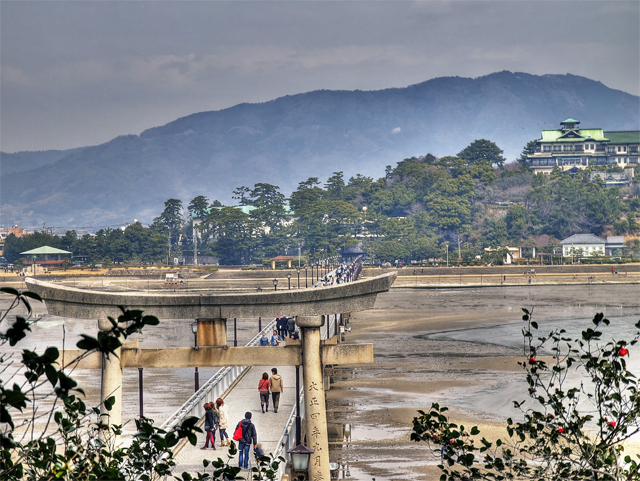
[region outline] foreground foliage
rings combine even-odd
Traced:
[[[122,426],[108,426],[100,417],[100,407],[88,407],[82,399],[84,392],[68,374],[69,368],[60,369],[60,353],[56,347],[48,347],[43,354],[23,349],[20,362],[24,365],[24,375],[8,374],[14,360],[5,350],[0,356],[0,446],[0,480],[131,480],[150,481],[160,476],[171,475],[174,465],[173,450],[183,439],[195,446],[197,439],[196,433],[203,432],[196,425],[198,418],[189,417],[179,426],[167,432],[155,426],[152,419],[144,418],[135,421],[136,431],[129,446],[115,446],[115,438],[122,433]],[[148,326],[160,323],[156,317],[143,315],[143,311],[122,309],[122,313],[117,319],[109,318],[112,328],[93,337],[85,334],[77,344],[78,348],[85,351],[82,358],[95,351],[111,357],[126,338]],[[27,338],[32,326],[39,319],[33,319],[30,302],[42,300],[37,294],[28,291],[20,292],[11,288],[1,288],[0,292],[14,296],[9,309],[0,316],[0,348],[6,345],[15,346]],[[241,468],[229,464],[238,451],[232,442],[227,460],[204,460],[202,471],[194,475],[184,473],[175,479],[186,481],[193,480],[215,480],[246,479],[238,476]],[[253,468],[253,479],[273,479],[281,459],[273,461],[266,456],[259,467]],[[28,316],[16,316],[8,329],[4,329],[5,321],[10,322],[8,314],[20,305],[26,308]],[[17,423],[14,419],[18,411],[27,415],[24,421]],[[108,412],[113,405],[114,397],[103,402]]]
[[[640,331],[630,340],[607,340],[602,333],[611,322],[599,313],[593,318],[592,325],[583,331],[579,339],[568,338],[564,329],[555,330],[545,336],[533,338],[539,326],[532,320],[530,312],[523,309],[526,326],[522,331],[524,339],[524,360],[519,363],[525,373],[531,400],[513,403],[521,412],[521,421],[507,420],[507,437],[491,442],[484,438],[476,426],[469,429],[449,421],[445,414],[447,408],[434,403],[428,412],[419,411],[420,416],[415,418],[411,439],[440,446],[443,462],[440,466],[442,473],[441,480],[474,479],[506,480],[521,479],[552,480],[564,479],[579,480],[640,480],[640,454],[625,453],[624,442],[640,432],[640,398],[638,377],[626,369],[629,348],[638,342]],[[550,351],[553,359],[547,363],[540,359],[543,350]],[[569,374],[575,372],[581,377],[577,382]],[[640,329],[640,321],[634,327]]]

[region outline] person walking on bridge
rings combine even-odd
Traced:
[[[270,379],[273,405],[274,413],[278,413],[279,401],[281,392],[284,390],[283,385],[282,377],[277,374],[277,368],[271,368],[272,375]]]
[[[230,444],[229,437],[226,431],[228,427],[228,416],[227,412],[226,407],[222,398],[218,398],[216,401],[217,411],[219,420],[220,442],[220,446],[225,446]]]
[[[266,406],[266,412],[268,412],[269,402],[269,392],[271,385],[269,378],[268,373],[264,372],[258,386],[259,391],[262,410],[263,414],[265,411],[265,404]]]
[[[207,449],[210,442],[211,445],[211,449],[215,450],[215,432],[218,425],[219,421],[218,415],[216,411],[213,407],[213,403],[208,403],[204,405],[205,411],[205,426],[206,438],[205,445],[200,449]]]
[[[278,330],[274,330],[270,342],[271,346],[278,346],[282,341],[282,340],[278,334]]]
[[[250,412],[245,412],[245,418],[237,425],[242,428],[242,437],[239,441],[239,467],[243,467],[244,463],[244,469],[248,469],[249,455],[249,451],[252,444],[255,450],[257,443],[257,434],[255,426],[251,421],[252,413]]]

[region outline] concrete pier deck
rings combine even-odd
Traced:
[[[256,427],[258,442],[262,443],[263,451],[268,455],[274,451],[295,404],[295,366],[254,366],[249,369],[227,395],[224,399],[229,417],[229,426],[227,432],[232,439],[237,423],[244,418],[245,412],[252,411],[252,421]],[[185,471],[190,473],[205,472],[202,462],[205,459],[213,460],[219,458],[227,461],[228,447],[220,447],[219,431],[216,431],[216,450],[209,449],[205,450],[200,449],[204,444],[205,434],[198,434],[198,443],[195,447],[188,443],[178,452],[175,459],[177,463],[173,470],[174,475],[179,475]],[[270,398],[269,412],[262,414],[259,396],[257,385],[264,371],[271,375],[272,367],[276,367],[284,382],[284,391],[281,395],[278,413],[274,413]],[[229,464],[238,465],[238,459],[237,454]],[[263,349],[278,349],[270,346]],[[249,456],[253,459],[252,448]]]

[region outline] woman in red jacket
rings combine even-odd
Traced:
[[[265,406],[268,413],[269,401],[269,394],[271,383],[270,383],[268,374],[266,372],[262,374],[262,378],[259,382],[258,389],[259,389],[261,405],[263,414],[265,411]]]

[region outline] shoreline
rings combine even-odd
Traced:
[[[531,290],[526,286],[482,286],[498,288],[481,290],[445,288],[433,289],[398,287],[379,297],[374,309],[353,314],[347,341],[374,343],[374,364],[333,369],[331,389],[327,393],[328,418],[338,432],[343,423],[352,423],[352,443],[332,439],[332,460],[348,465],[353,480],[431,480],[439,478],[439,453],[423,442],[415,443],[409,440],[413,419],[420,409],[427,411],[434,401],[449,408],[447,417],[468,429],[476,424],[487,439],[508,438],[504,424],[507,417],[519,418],[509,396],[528,398],[521,368],[516,364],[523,359],[522,347],[491,336],[506,332],[520,332],[521,314],[520,307],[535,308],[536,317],[542,328],[549,322],[589,321],[596,312],[604,311],[613,319],[621,315],[640,318],[640,299],[635,285],[601,284],[592,289],[575,284],[558,288],[547,283]],[[638,443],[628,442],[628,451],[640,450]],[[446,335],[460,331],[462,336]]]

